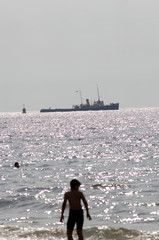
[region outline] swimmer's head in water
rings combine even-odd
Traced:
[[[14,167],[19,168],[20,167],[18,162],[15,162]]]

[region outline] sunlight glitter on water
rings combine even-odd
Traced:
[[[153,109],[146,109],[144,110],[125,110],[112,112],[86,113],[47,114],[31,113],[24,116],[20,114],[5,114],[1,115],[1,137],[0,156],[2,160],[1,165],[1,178],[3,185],[0,202],[1,206],[1,223],[8,222],[12,224],[18,223],[22,226],[27,226],[31,223],[35,226],[59,226],[59,220],[60,210],[64,192],[69,189],[69,181],[73,178],[78,178],[82,183],[82,190],[88,200],[91,210],[93,221],[91,222],[86,221],[86,226],[94,227],[98,224],[100,226],[123,227],[147,230],[148,229],[157,229],[158,209],[159,204],[158,199],[158,168],[159,153],[158,149],[159,143],[159,122],[156,116],[159,110]],[[19,161],[21,166],[19,170],[12,168],[15,161]],[[2,212],[9,208],[10,210],[4,218]],[[67,219],[68,207],[65,214]]]

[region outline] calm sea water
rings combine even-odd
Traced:
[[[159,108],[148,109],[125,109],[117,111],[84,112],[64,113],[46,113],[30,112],[26,114],[18,113],[0,113],[0,240],[39,239],[51,240],[66,239],[66,224],[68,213],[68,207],[66,208],[64,225],[59,222],[62,201],[64,193],[69,189],[70,179],[77,178],[82,184],[81,188],[89,204],[92,221],[85,219],[84,232],[85,239],[94,240],[102,239],[117,240],[134,239],[138,240],[159,239]],[[17,161],[21,164],[19,169],[15,169],[13,164]],[[74,238],[78,239],[75,232]]]

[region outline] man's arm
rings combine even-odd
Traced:
[[[60,222],[63,222],[64,218],[64,213],[66,206],[67,199],[66,194],[66,192],[64,196],[64,201],[63,201],[61,215]]]
[[[87,214],[87,217],[90,221],[91,219],[91,217],[89,213],[88,204],[83,194],[83,192],[81,198],[84,204]]]

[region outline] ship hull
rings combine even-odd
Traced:
[[[42,109],[39,111],[44,113],[49,112],[71,112],[86,111],[94,111],[109,110],[119,110],[119,103],[113,103],[113,104],[101,106],[102,107],[96,106],[98,107],[92,106],[80,108],[68,108],[50,109],[52,108],[46,109]]]

